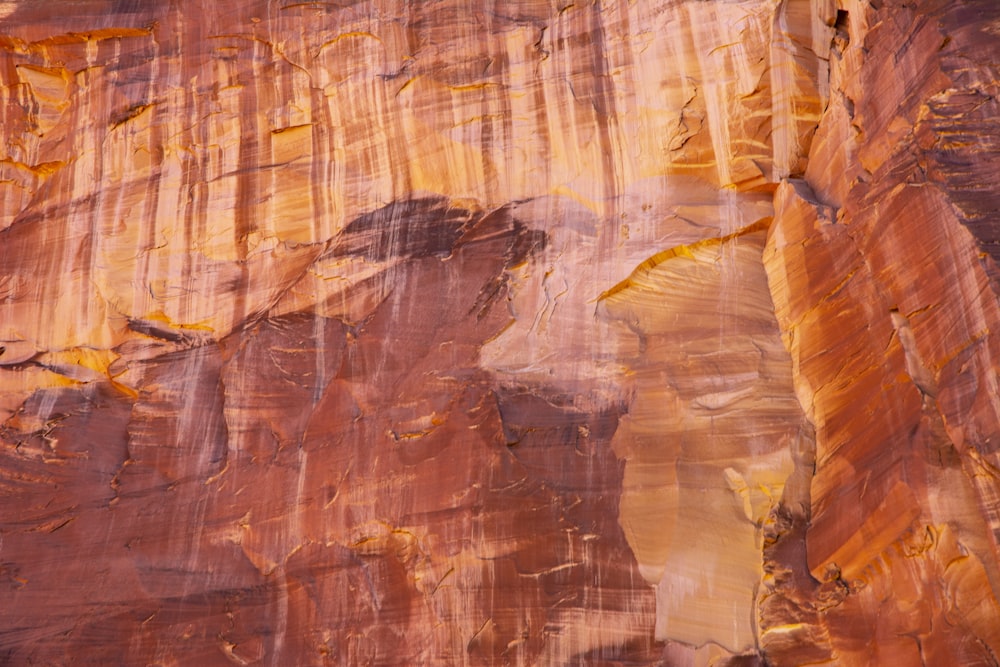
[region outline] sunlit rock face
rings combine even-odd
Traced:
[[[997,382],[1000,276],[1000,9],[994,1],[666,0],[636,3],[168,2],[93,1],[66,3],[0,2],[0,661],[5,664],[992,665],[1000,661],[1000,389]]]
[[[995,664],[1000,653],[998,469],[997,429],[1000,406],[996,377],[998,311],[995,256],[997,133],[997,8],[990,3],[939,3],[922,6],[847,4],[840,10],[831,58],[831,98],[814,141],[804,181],[781,184],[775,195],[775,217],[764,254],[778,321],[793,360],[797,397],[816,431],[816,464],[811,486],[811,519],[805,532],[806,562],[813,577],[823,583],[806,607],[823,600],[820,614],[805,627],[764,631],[763,645],[795,662],[796,642],[821,635],[834,659],[858,665],[868,660],[906,664]]]

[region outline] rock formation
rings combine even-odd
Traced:
[[[63,3],[0,1],[0,664],[203,665],[1000,665],[1000,8],[994,0],[764,0],[314,2],[85,0]]]

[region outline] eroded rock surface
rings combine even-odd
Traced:
[[[992,0],[761,0],[618,3],[300,2],[164,3],[90,0],[72,3],[0,2],[0,662],[7,664],[264,664],[996,665],[1000,659],[1000,342],[1000,168],[1000,10]]]

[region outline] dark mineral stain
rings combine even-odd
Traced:
[[[449,255],[455,243],[474,216],[472,212],[463,208],[450,206],[446,198],[420,198],[393,202],[379,209],[356,218],[344,228],[334,248],[334,253],[340,255],[360,255],[369,261],[436,256],[445,257]]]

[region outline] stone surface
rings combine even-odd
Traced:
[[[993,0],[654,0],[650,2],[229,2],[95,0],[61,3],[0,2],[0,661],[4,664],[261,664],[996,665],[1000,660],[1000,273],[1000,9]]]

